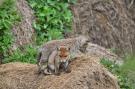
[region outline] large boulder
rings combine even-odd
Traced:
[[[83,56],[79,58],[78,58],[73,61],[72,61],[70,65],[72,70],[71,73],[61,73],[61,75],[59,76],[51,75],[45,76],[41,74],[42,75],[38,75],[37,73],[37,69],[36,65],[31,64],[19,63],[11,63],[0,65],[0,89],[119,89],[119,86],[118,86],[116,77],[109,72],[99,63],[100,59],[96,57],[92,56]]]
[[[84,53],[87,55],[92,55],[98,57],[100,58],[98,59],[103,59],[104,57],[104,59],[112,61],[114,63],[119,64],[117,65],[122,65],[124,61],[123,59],[118,56],[114,53],[109,50],[110,49],[105,49],[105,48],[100,46],[96,44],[90,43],[90,42],[86,45],[85,45],[84,49]]]
[[[135,4],[134,0],[80,0],[76,0],[78,1],[76,5],[71,6],[72,11],[74,16],[73,21],[73,26],[74,34],[80,35],[81,34],[88,36],[90,41],[93,43],[97,44],[106,48],[110,48],[115,49],[115,51],[118,55],[123,56],[124,56],[128,53],[134,53],[135,51],[135,32],[134,27],[135,29],[134,14],[134,8]],[[131,3],[131,7],[128,9],[127,10],[127,5],[128,3],[129,6],[131,1],[133,1],[133,4]],[[124,1],[129,1],[126,3],[127,2]],[[132,14],[129,14],[130,13]]]

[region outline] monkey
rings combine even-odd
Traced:
[[[59,75],[61,74],[59,73],[63,71],[67,73],[71,72],[69,65],[70,55],[69,51],[70,53],[70,48],[67,47],[67,46],[62,45],[62,46],[57,47],[57,49],[53,51],[50,55],[48,59],[47,67],[45,69],[43,65],[41,68],[43,69],[43,74],[48,75],[52,74]]]
[[[39,73],[44,72],[44,69],[48,67],[48,66],[44,64],[47,64],[49,57],[53,51],[57,49],[58,46],[63,45],[68,46],[66,47],[70,48],[70,52],[68,53],[70,53],[70,57],[75,58],[73,57],[79,56],[80,52],[81,54],[80,49],[81,47],[88,42],[88,38],[84,36],[78,36],[80,37],[70,38],[57,40],[53,40],[48,42],[42,46],[41,47],[39,50],[38,56],[37,59],[37,64],[39,68]],[[62,67],[62,62],[61,65]],[[48,71],[47,69],[46,71]]]

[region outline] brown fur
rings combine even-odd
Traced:
[[[65,72],[69,71],[69,67],[68,67],[70,56],[70,49],[66,46],[59,46],[58,48],[51,53],[48,59],[48,63],[46,68],[42,71],[45,71],[42,73],[47,74],[56,74],[56,75],[60,74],[60,71],[64,71]]]

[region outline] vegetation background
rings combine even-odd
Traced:
[[[34,12],[35,19],[32,24],[33,28],[34,28],[35,36],[34,44],[26,44],[17,48],[16,50],[11,50],[12,46],[15,41],[15,37],[13,34],[12,28],[13,28],[15,24],[16,26],[21,22],[23,18],[18,10],[16,6],[16,0],[1,0],[0,3],[0,61],[4,63],[13,62],[17,62],[15,61],[30,63],[35,64],[36,62],[37,49],[44,43],[48,41],[56,39],[60,39],[68,37],[69,35],[73,30],[70,29],[75,28],[72,23],[73,23],[75,19],[73,19],[73,13],[74,15],[76,14],[71,12],[73,11],[72,5],[76,5],[77,1],[75,0],[27,0],[27,2],[31,8]],[[135,89],[135,63],[135,59],[134,54],[129,54],[125,56],[125,53],[123,59],[124,60],[125,60],[124,64],[121,66],[115,64],[110,62],[103,59],[101,62],[107,68],[113,73],[117,75],[121,89]],[[129,11],[133,12],[132,9],[135,5],[135,3],[133,0],[133,4],[129,2],[125,2],[128,4],[128,8],[130,5]],[[110,49],[117,53],[119,52],[124,53],[119,50],[119,49],[111,47]],[[128,16],[134,20],[134,16],[130,15],[130,12]],[[75,31],[76,33],[80,34],[81,30]],[[110,2],[105,0],[106,1],[103,2],[108,4]],[[133,32],[133,40],[135,36]],[[134,39],[132,43],[134,46]],[[120,44],[124,44],[123,42],[121,43],[117,43]],[[122,51],[123,49],[126,46],[123,46]],[[122,42],[120,41],[115,41],[118,42]],[[93,42],[95,43],[97,40]],[[76,28],[79,29],[81,28]],[[106,34],[108,33],[103,33]],[[134,47],[133,45],[132,48]]]

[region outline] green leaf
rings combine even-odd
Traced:
[[[35,20],[37,21],[33,23],[33,27],[34,27],[38,35],[37,36],[37,40],[38,44],[41,43],[42,43],[43,39],[51,40],[54,39],[59,39],[63,38],[63,34],[61,33],[68,32],[70,28],[71,29],[72,14],[68,7],[69,7],[69,3],[73,2],[71,1],[73,0],[28,0],[30,5],[31,4],[32,8],[34,8],[35,14],[38,20]],[[66,29],[68,31],[65,31]],[[37,4],[34,4],[35,3]],[[64,29],[65,27],[65,30]]]
[[[36,7],[37,3],[35,2],[34,2],[29,5],[33,8]]]

